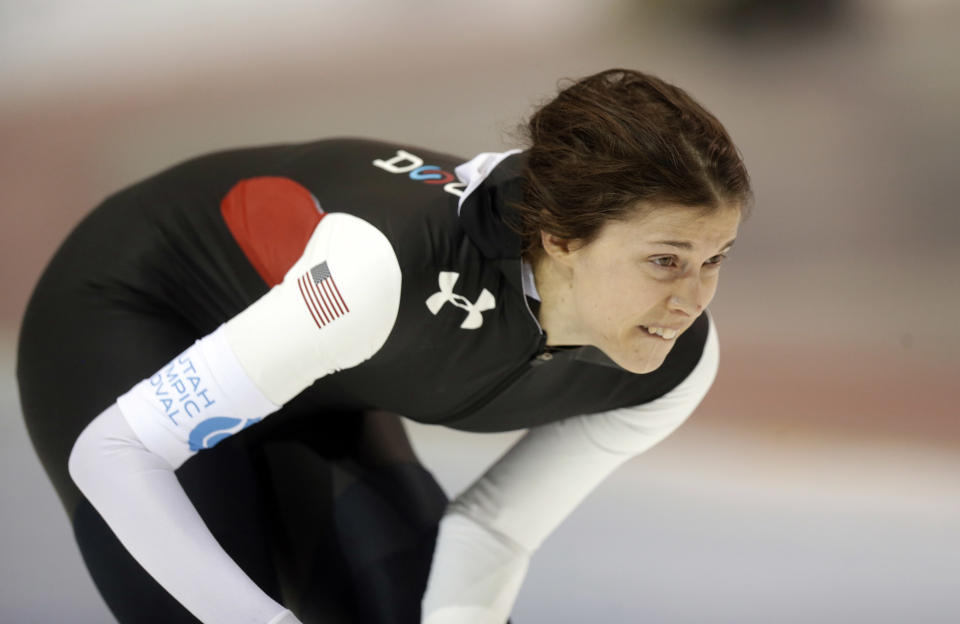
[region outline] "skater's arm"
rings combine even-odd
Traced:
[[[295,616],[264,593],[221,548],[182,489],[169,462],[146,448],[126,422],[115,403],[100,415],[84,430],[74,447],[69,466],[72,477],[122,543],[140,564],[186,608],[204,623],[227,624],[299,624]]]
[[[153,578],[202,622],[222,624],[296,624],[297,619],[258,588],[221,548],[181,487],[173,472],[193,455],[269,415],[321,376],[362,363],[380,349],[391,331],[399,305],[401,273],[390,243],[374,227],[350,215],[329,214],[319,223],[302,256],[278,285],[234,318],[184,351],[151,377],[140,382],[90,423],[77,439],[68,462],[71,477],[125,547]],[[327,289],[326,281],[336,280],[336,293],[345,303],[339,317],[314,318],[320,313],[316,299],[301,290],[306,280]]]
[[[694,410],[706,394],[716,374],[718,359],[717,338],[712,324],[700,362],[683,382],[661,398],[643,405],[572,418],[533,428],[459,497],[452,502],[442,523],[424,603],[424,624],[449,624],[467,622],[474,624],[503,624],[507,619],[525,574],[529,558],[545,539],[597,485],[627,459],[652,447],[676,429]]]

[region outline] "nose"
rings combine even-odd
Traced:
[[[690,316],[698,316],[703,310],[702,290],[699,278],[696,274],[679,280],[675,288],[668,301],[668,307],[670,310],[680,312]]]

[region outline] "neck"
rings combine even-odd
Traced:
[[[587,343],[578,330],[571,312],[575,303],[571,287],[571,281],[568,268],[556,262],[544,252],[529,260],[532,268],[536,287],[541,299],[538,320],[547,336],[547,346],[582,345]]]

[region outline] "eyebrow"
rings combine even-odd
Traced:
[[[687,250],[691,250],[695,247],[691,242],[685,241],[656,241],[651,244],[671,246]],[[732,239],[720,248],[722,250],[730,248],[734,243],[736,239]]]

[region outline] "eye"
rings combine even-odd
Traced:
[[[676,266],[676,258],[673,256],[663,256],[661,257],[655,257],[650,259],[651,263],[660,268],[671,268]]]
[[[712,266],[718,266],[727,258],[727,254],[718,254],[718,255],[711,257],[705,264]]]

